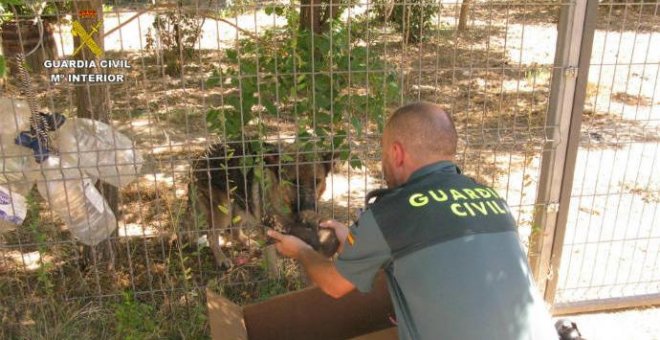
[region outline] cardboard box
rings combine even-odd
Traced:
[[[383,275],[375,281],[372,292],[365,294],[354,291],[339,299],[333,299],[315,287],[275,297],[265,301],[241,307],[217,294],[207,290],[207,301],[212,339],[227,340],[257,340],[266,339],[307,340],[344,339],[367,340],[393,340],[398,339],[396,330],[391,321],[394,315],[393,308]]]

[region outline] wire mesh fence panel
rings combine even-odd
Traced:
[[[660,266],[658,262],[660,225],[656,220],[658,205],[659,183],[656,177],[658,166],[658,144],[659,94],[658,77],[660,57],[656,46],[658,42],[659,6],[657,2],[636,2],[601,2],[598,7],[598,20],[592,52],[586,101],[567,226],[555,300],[557,310],[574,311],[644,304],[660,294]]]
[[[68,121],[48,135],[58,141],[67,125],[82,118],[104,122],[113,128],[106,141],[85,152],[79,145],[53,150],[52,158],[70,159],[55,168],[60,174],[79,173],[75,179],[83,191],[95,182],[107,205],[96,210],[113,210],[118,229],[92,247],[80,242],[65,214],[52,209],[56,198],[73,205],[70,188],[59,195],[41,195],[34,188],[27,196],[27,215],[23,224],[2,235],[0,267],[1,337],[203,337],[208,335],[204,289],[210,288],[239,303],[250,303],[303,287],[309,283],[295,262],[270,257],[264,228],[331,218],[350,224],[368,191],[384,186],[380,166],[379,140],[389,112],[402,104],[420,99],[441,104],[454,118],[460,141],[457,161],[464,172],[501,193],[511,206],[525,246],[530,235],[542,152],[546,142],[548,96],[552,79],[559,10],[569,4],[550,1],[362,1],[114,1],[47,2],[40,21],[33,23],[39,8],[3,7],[7,18],[21,18],[45,43],[34,51],[42,57],[32,62],[31,82],[40,111],[61,113]],[[627,163],[635,167],[657,143],[652,137],[655,87],[657,64],[652,47],[647,49],[645,58],[617,66],[618,60],[594,62],[594,70],[611,67],[607,96],[650,101],[648,106],[634,105],[629,117],[643,117],[638,123],[601,129],[597,108],[602,102],[593,103],[593,131],[606,141],[605,131],[612,131],[616,146],[600,141],[597,149],[622,155],[621,146],[639,145],[632,132],[644,132],[649,145]],[[658,19],[646,6],[634,23],[645,27],[629,37],[613,26],[628,23],[635,6],[610,5],[629,9],[612,12],[602,31],[606,51],[636,52],[657,38],[645,18]],[[8,51],[28,53],[35,46],[23,43],[22,32],[12,46],[3,23],[3,51],[9,65],[3,97],[22,97]],[[629,195],[653,179],[641,175],[630,183]],[[648,242],[651,251],[654,236],[647,237],[648,228],[633,231]],[[122,160],[120,150],[136,150],[140,156]],[[36,165],[25,172],[37,176],[46,170]],[[586,150],[592,150],[595,136],[585,136]],[[121,166],[140,170],[133,180]],[[645,266],[653,266],[657,257],[649,251]],[[38,183],[68,182],[62,176]],[[645,219],[656,208],[645,204]],[[596,176],[599,181],[609,181],[608,173]],[[586,189],[584,197],[601,197]],[[654,164],[644,165],[650,175]],[[131,141],[121,146],[122,135]]]

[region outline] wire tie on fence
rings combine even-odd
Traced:
[[[565,68],[564,72],[564,76],[568,78],[577,78],[578,71],[578,67],[573,66],[569,66]]]

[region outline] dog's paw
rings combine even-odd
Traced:
[[[269,228],[279,232],[285,232],[285,224],[281,219],[274,215],[267,215],[262,218],[262,224],[267,228]]]
[[[226,271],[231,269],[235,266],[231,258],[227,257],[222,251],[218,252],[214,252],[214,257],[216,265],[218,266],[220,270],[224,270]],[[213,251],[213,247],[211,247],[212,249]]]

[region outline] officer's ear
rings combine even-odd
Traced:
[[[391,147],[392,159],[396,167],[401,167],[403,164],[406,155],[406,151],[401,143],[397,141],[396,141],[392,143]]]

